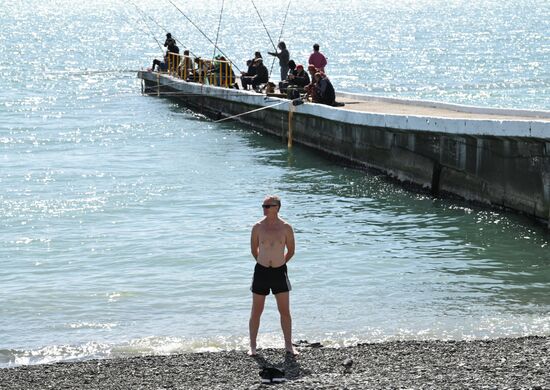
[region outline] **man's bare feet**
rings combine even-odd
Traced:
[[[294,356],[298,356],[300,354],[297,349],[295,349],[293,345],[290,345],[290,347],[288,346],[285,347],[286,351],[286,353],[291,355]]]
[[[257,356],[257,352],[255,347],[253,348],[251,347],[247,353],[249,356],[253,357]]]

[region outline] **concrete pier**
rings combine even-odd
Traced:
[[[187,82],[169,75],[140,71],[137,76],[143,80],[146,92],[177,98],[192,109],[216,119],[237,115],[259,108],[268,108],[234,118],[269,133],[286,138],[292,128],[292,141],[305,145],[360,166],[377,169],[398,180],[427,188],[435,195],[448,193],[470,200],[514,210],[550,224],[550,111],[491,109],[423,101],[384,98],[353,94],[337,93],[337,101],[345,103],[345,107],[332,107],[311,103],[294,106],[290,100],[262,95],[255,92],[223,88]]]

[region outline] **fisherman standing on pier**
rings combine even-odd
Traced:
[[[279,58],[281,77],[281,81],[285,81],[287,78],[289,70],[288,65],[288,63],[290,59],[290,55],[288,50],[287,50],[285,42],[281,41],[278,45],[280,52],[268,52],[268,54]]]
[[[327,64],[327,60],[325,56],[320,52],[320,47],[317,43],[313,45],[313,50],[315,50],[311,54],[308,61],[308,64],[312,65],[319,71],[320,71],[324,72]]]
[[[175,38],[172,38],[171,33],[167,33],[165,42],[163,47],[168,47],[164,57],[164,62],[157,59],[154,59],[152,67],[153,72],[157,66],[159,71],[168,71],[168,65],[171,59],[173,61],[172,68],[177,69],[179,65],[179,56],[174,56],[170,57],[170,53],[179,54],[179,48],[176,44]]]
[[[167,33],[166,35],[166,39],[164,45],[164,47],[167,47],[171,45],[175,45],[175,40],[172,38],[171,33]]]

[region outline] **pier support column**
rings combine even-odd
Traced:
[[[442,165],[438,162],[434,160],[433,167],[432,175],[431,188],[431,195],[434,196],[439,196],[440,178],[442,169]]]

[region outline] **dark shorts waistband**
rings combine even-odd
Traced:
[[[285,264],[279,267],[266,267],[260,264],[261,263],[256,263],[256,267],[255,265],[256,270],[273,270],[271,271],[285,270],[287,269],[287,265]]]

